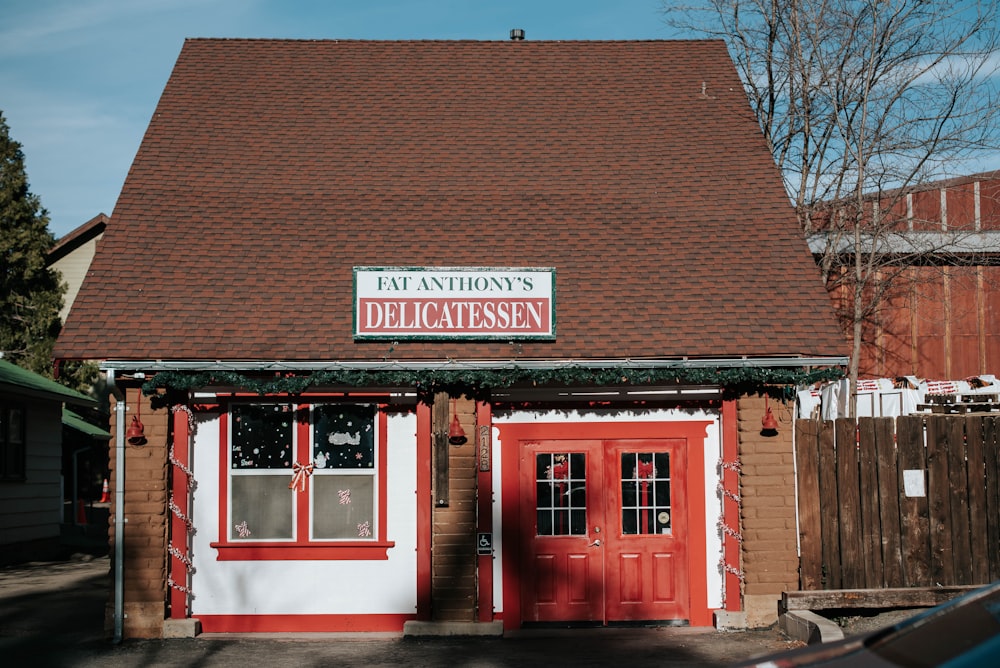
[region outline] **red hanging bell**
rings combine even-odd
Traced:
[[[458,415],[454,414],[449,431],[449,443],[453,445],[461,445],[467,443],[467,437],[459,421]]]
[[[126,433],[126,438],[129,444],[134,445],[144,445],[147,441],[144,435],[144,426],[137,416],[133,416],[132,422]]]
[[[767,396],[765,394],[765,413],[762,419],[762,427],[761,434],[763,435],[772,436],[777,434],[778,430],[778,423],[769,405]]]

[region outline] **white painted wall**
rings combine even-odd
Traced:
[[[633,410],[601,409],[581,413],[575,410],[541,411],[516,411],[494,414],[494,424],[543,424],[639,422],[660,422],[709,421],[704,447],[705,474],[706,542],[706,570],[709,609],[722,607],[724,581],[720,565],[723,555],[722,537],[717,525],[722,513],[722,500],[718,488],[721,481],[718,466],[722,454],[721,419],[718,411],[663,409],[637,411]],[[500,428],[493,427],[492,474],[494,494],[493,517],[495,557],[493,578],[494,588],[494,607],[497,612],[503,612],[502,533],[502,472]]]
[[[216,561],[216,551],[209,544],[219,540],[219,422],[216,416],[199,416],[195,430],[192,467],[197,485],[193,494],[191,516],[197,530],[193,538],[192,615],[229,614],[411,614],[416,612],[416,418],[412,414],[404,416],[390,415],[388,422],[388,538],[396,543],[386,561]],[[658,422],[702,420],[710,421],[704,447],[706,470],[706,509],[708,605],[712,608],[722,607],[723,580],[719,565],[722,557],[722,541],[716,524],[722,511],[717,464],[721,456],[721,430],[719,414],[709,411],[653,410],[649,411],[593,410],[583,414],[576,411],[517,412],[495,415],[495,423],[569,423]],[[502,550],[502,472],[500,428],[494,427],[492,455],[494,549],[494,600],[496,612],[503,612]]]
[[[219,505],[220,425],[218,416],[201,417],[197,420],[194,438],[192,468],[197,485],[193,493],[191,518],[197,530],[193,537],[192,615],[250,614],[271,615],[296,614],[414,614],[416,610],[416,485],[416,417],[413,413],[406,415],[389,414],[387,429],[387,539],[396,543],[388,552],[389,560],[265,561],[216,561],[216,551],[209,544],[219,540]]]

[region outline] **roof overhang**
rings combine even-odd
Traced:
[[[366,392],[383,392],[398,398],[427,398],[438,392],[457,389],[475,394],[487,388],[493,401],[506,402],[679,402],[714,400],[733,388],[754,386],[758,388],[808,384],[832,372],[840,375],[849,358],[838,356],[806,357],[757,357],[684,359],[539,359],[467,360],[304,361],[106,360],[101,365],[113,387],[119,381],[141,382],[145,391],[158,387],[210,395],[249,391],[260,394],[316,392],[348,393],[361,387]]]
[[[536,370],[624,368],[629,369],[679,369],[788,368],[820,368],[847,365],[847,356],[789,357],[762,357],[675,359],[581,359],[547,360],[506,359],[492,360],[437,360],[337,361],[269,361],[123,360],[106,360],[100,363],[100,369],[124,373],[153,373],[163,371],[186,372],[208,372],[212,371],[278,373],[333,371],[412,372],[501,370],[506,369]]]
[[[722,388],[715,385],[703,385],[699,386],[681,385],[674,386],[657,385],[638,387],[633,386],[619,387],[574,387],[570,388],[548,387],[514,387],[495,390],[490,394],[493,403],[544,402],[586,402],[599,404],[613,402],[679,402],[716,400],[722,397]]]
[[[66,427],[75,431],[79,432],[96,440],[104,440],[112,438],[112,434],[100,428],[89,423],[80,416],[64,407],[62,414],[62,424]]]
[[[904,231],[881,234],[862,233],[856,242],[851,231],[813,233],[808,236],[809,247],[814,256],[832,252],[842,255],[852,255],[857,247],[865,254],[875,254],[918,257],[934,256],[977,257],[1000,254],[1000,231],[983,231],[975,232],[955,230],[951,231]]]
[[[24,369],[4,360],[0,359],[0,393],[12,394],[20,397],[59,402],[82,406],[92,406],[98,404],[95,400],[49,379]]]

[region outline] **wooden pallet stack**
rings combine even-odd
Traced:
[[[1000,394],[958,394],[927,395],[924,403],[916,405],[919,411],[941,414],[961,414],[981,412],[991,412],[1000,411]]]

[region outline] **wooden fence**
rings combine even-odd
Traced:
[[[986,584],[1000,578],[1000,414],[972,415],[914,415],[897,418],[840,419],[833,421],[798,420],[795,425],[800,547],[800,586],[801,590],[919,587]]]

